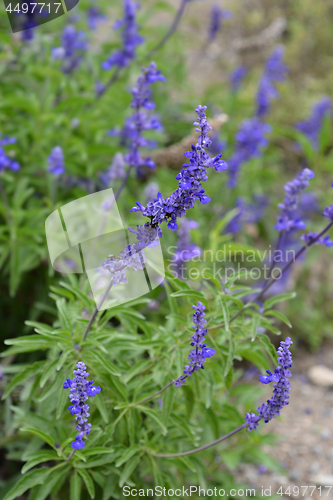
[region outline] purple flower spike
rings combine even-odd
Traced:
[[[284,47],[281,45],[276,47],[267,61],[265,66],[264,73],[260,81],[257,96],[257,116],[262,117],[268,113],[270,109],[270,102],[278,98],[279,94],[274,84],[285,79],[289,69],[282,61],[284,54]]]
[[[224,19],[230,19],[234,16],[232,12],[228,10],[223,9],[218,5],[216,4],[212,6],[211,12],[210,27],[208,37],[209,41],[212,42],[216,37],[221,28],[222,28],[222,24]]]
[[[200,302],[198,302],[198,306],[193,305],[192,307],[195,311],[193,314],[193,320],[195,332],[191,337],[191,346],[195,347],[195,349],[191,350],[188,359],[190,360],[188,365],[186,365],[183,373],[185,374],[181,376],[173,383],[177,387],[181,387],[184,383],[187,377],[191,376],[194,372],[204,368],[204,364],[207,358],[212,357],[215,353],[215,349],[209,347],[204,343],[205,339],[204,335],[207,333],[207,329],[203,327],[207,322],[205,318],[205,306]]]
[[[138,34],[138,26],[136,20],[136,12],[138,8],[138,4],[132,0],[123,0],[123,7],[124,15],[122,20],[120,20],[115,24],[114,29],[122,29],[122,48],[113,52],[107,60],[102,63],[102,68],[107,71],[116,66],[120,68],[128,66],[130,62],[136,58],[136,48],[145,40]]]
[[[271,127],[263,122],[257,117],[251,118],[243,121],[236,135],[236,144],[234,153],[228,161],[229,169],[229,187],[236,188],[239,172],[241,165],[253,158],[260,157],[262,153],[262,149],[268,145],[268,141],[265,135],[271,132]]]
[[[288,232],[294,229],[304,229],[306,226],[304,221],[298,216],[297,212],[300,194],[305,188],[309,186],[309,180],[313,178],[314,174],[312,170],[307,168],[302,171],[298,177],[286,184],[284,188],[286,195],[282,203],[278,205],[281,210],[277,223],[274,227],[280,231],[284,231]]]
[[[256,430],[260,420],[264,420],[265,424],[280,414],[280,412],[283,407],[289,404],[289,398],[290,384],[289,379],[292,375],[289,369],[292,367],[292,359],[290,351],[290,348],[293,343],[288,336],[285,341],[281,341],[280,346],[277,351],[278,357],[278,362],[279,366],[274,370],[274,374],[267,369],[268,377],[260,375],[259,379],[261,382],[266,384],[274,381],[273,397],[256,409],[259,413],[259,416],[252,412],[247,413],[245,417],[247,427],[249,431]]]
[[[53,174],[54,175],[60,175],[64,173],[65,172],[64,159],[64,155],[61,146],[57,146],[53,148],[51,153],[48,158],[48,166],[47,171]]]
[[[323,123],[324,118],[329,114],[333,115],[332,114],[332,104],[331,100],[328,96],[324,96],[313,106],[312,111],[309,117],[304,121],[295,123],[295,128],[301,132],[308,137],[312,144],[315,149],[317,150],[319,146],[319,136]]]
[[[80,64],[84,53],[87,49],[87,45],[84,32],[78,32],[75,27],[76,26],[68,25],[64,29],[62,35],[61,47],[53,48],[52,51],[52,55],[53,59],[59,60],[63,60],[62,70],[65,74],[69,74],[73,72]]]
[[[73,380],[67,378],[63,386],[65,390],[69,387],[70,391],[69,397],[72,404],[68,408],[72,415],[76,415],[77,425],[75,429],[79,432],[75,439],[71,444],[72,449],[82,449],[85,445],[83,438],[89,434],[91,429],[91,424],[87,423],[89,415],[89,405],[85,403],[88,399],[88,396],[93,397],[99,394],[101,390],[99,386],[97,387],[93,386],[93,381],[88,381],[86,380],[89,374],[86,370],[86,365],[82,362],[78,362],[76,366],[77,369],[72,372],[75,376]]]
[[[20,169],[20,168],[19,164],[9,157],[7,155],[3,147],[16,142],[16,138],[10,138],[7,136],[5,136],[1,139],[0,137],[0,172],[4,171],[7,168],[12,169],[10,170],[16,171]]]

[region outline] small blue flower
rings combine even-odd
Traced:
[[[237,92],[239,89],[241,85],[243,80],[247,74],[248,71],[246,67],[242,66],[238,67],[230,74],[229,79],[230,87],[233,92]]]
[[[260,420],[264,420],[265,424],[274,418],[279,415],[281,410],[284,406],[289,404],[289,400],[290,384],[289,379],[292,375],[289,369],[292,367],[292,357],[289,349],[293,343],[288,336],[285,341],[281,341],[280,346],[277,351],[278,357],[278,362],[279,366],[274,370],[274,374],[267,369],[268,377],[260,375],[259,379],[262,383],[267,384],[274,381],[273,397],[256,409],[259,413],[259,416],[252,412],[247,413],[245,417],[247,427],[249,431],[256,430]]]
[[[65,171],[64,160],[64,155],[61,147],[57,146],[53,148],[51,153],[48,158],[48,166],[47,171],[53,174],[54,175],[59,175],[64,173]]]
[[[193,305],[192,307],[195,311],[193,314],[193,320],[195,332],[191,337],[191,346],[196,348],[191,350],[188,359],[190,360],[188,365],[186,365],[183,372],[185,374],[181,376],[173,383],[177,387],[181,387],[184,383],[187,377],[191,376],[194,372],[204,368],[204,364],[207,358],[212,357],[215,353],[215,349],[206,347],[208,346],[204,343],[205,335],[208,330],[204,327],[207,322],[205,318],[205,306],[200,302],[198,302],[198,306]]]
[[[68,408],[72,415],[76,415],[75,419],[77,420],[76,430],[79,431],[77,436],[71,444],[72,449],[82,449],[85,445],[83,438],[89,434],[91,429],[91,424],[87,423],[89,415],[89,405],[85,403],[88,399],[88,396],[93,397],[99,394],[102,388],[93,386],[93,381],[88,381],[86,380],[89,374],[86,370],[86,365],[82,362],[78,362],[76,366],[77,369],[72,372],[75,375],[74,380],[67,378],[63,386],[64,389],[70,389],[69,397],[72,404]]]
[[[306,226],[304,221],[300,217],[297,212],[300,194],[305,188],[309,186],[309,180],[313,178],[314,174],[312,170],[305,167],[298,177],[286,184],[284,188],[286,195],[282,203],[278,205],[281,210],[280,214],[278,217],[278,222],[274,227],[280,231],[284,231],[288,232],[294,229],[304,229]]]
[[[233,13],[231,11],[224,9],[222,9],[219,5],[215,4],[212,8],[211,10],[210,21],[210,25],[208,37],[209,41],[212,42],[216,37],[218,33],[222,27],[222,21],[225,19],[230,19],[233,17]]]
[[[84,32],[78,32],[74,25],[67,25],[64,29],[62,35],[61,46],[52,49],[52,55],[53,59],[57,60],[61,60],[63,63],[62,67],[62,71],[66,74],[72,73],[79,65],[83,57],[83,53],[87,50],[87,45]]]
[[[281,45],[275,48],[266,63],[263,75],[260,81],[257,96],[257,116],[261,117],[269,113],[271,101],[278,98],[279,94],[274,84],[285,79],[289,69],[282,61],[284,54],[284,47]]]
[[[333,220],[333,204],[331,205],[326,207],[323,213],[323,216],[327,218],[328,220],[332,222]]]
[[[128,66],[129,63],[136,58],[136,50],[137,46],[143,43],[144,39],[139,35],[138,31],[139,27],[136,21],[136,12],[138,8],[138,4],[132,0],[123,0],[123,8],[124,14],[123,19],[120,20],[115,24],[114,29],[122,29],[122,48],[117,50],[111,54],[107,60],[102,63],[102,68],[107,71],[111,69],[115,66],[120,68]]]
[[[4,171],[7,168],[12,169],[10,170],[16,171],[20,169],[20,167],[19,163],[8,157],[4,149],[4,146],[6,146],[10,144],[14,144],[16,142],[16,138],[11,138],[7,136],[5,136],[1,139],[0,137],[0,172]]]
[[[323,123],[324,118],[330,113],[332,115],[332,104],[331,100],[328,96],[324,96],[314,105],[311,113],[309,117],[305,121],[297,122],[294,127],[308,137],[312,144],[315,149],[318,149],[319,143],[319,136]]]

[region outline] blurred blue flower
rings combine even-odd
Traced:
[[[115,66],[120,68],[127,66],[130,62],[136,58],[136,50],[137,46],[143,43],[144,39],[139,35],[138,31],[139,27],[136,21],[136,12],[138,8],[138,4],[132,0],[123,0],[123,8],[124,14],[122,19],[115,24],[114,29],[122,29],[122,48],[117,50],[111,54],[107,60],[102,63],[102,68],[105,70],[109,70]]]
[[[243,66],[240,66],[233,70],[230,75],[229,78],[230,87],[233,92],[237,92],[239,89],[241,85],[243,80],[247,74],[248,72],[247,68]]]
[[[233,17],[233,13],[229,10],[223,9],[218,5],[216,4],[212,6],[210,17],[210,24],[208,38],[211,43],[216,37],[219,31],[222,27],[222,23],[223,19],[230,19]]]
[[[269,143],[265,135],[271,132],[271,127],[263,122],[257,117],[251,118],[243,121],[235,137],[236,141],[235,150],[233,154],[228,160],[229,170],[229,180],[228,185],[233,188],[236,187],[240,167],[244,163],[255,157],[261,156],[262,150]]]
[[[0,172],[4,171],[7,168],[12,169],[10,170],[16,171],[20,169],[20,167],[19,163],[10,158],[9,158],[4,149],[4,146],[6,146],[10,144],[14,144],[16,142],[16,138],[11,138],[7,136],[3,136],[2,140],[0,135]]]
[[[257,94],[257,116],[261,117],[269,113],[271,101],[278,98],[279,94],[274,84],[285,79],[289,69],[282,61],[285,49],[282,45],[276,47],[266,62],[263,74],[259,83],[259,86]]]
[[[48,157],[48,164],[47,171],[53,174],[54,175],[59,175],[64,173],[65,171],[64,160],[64,156],[62,148],[59,146],[57,146],[52,149],[51,153]]]
[[[317,150],[319,146],[319,135],[322,128],[323,123],[324,119],[328,114],[332,115],[332,104],[331,99],[327,96],[323,96],[318,102],[313,105],[312,111],[310,115],[306,120],[299,122],[295,123],[295,128],[301,132],[308,137],[312,144],[315,150]]]
[[[62,71],[66,74],[73,72],[80,64],[83,57],[83,53],[87,50],[87,45],[84,32],[80,32],[76,30],[75,26],[71,25],[67,25],[64,29],[62,33],[61,46],[52,49],[52,57],[56,60],[60,60],[63,62],[62,67]]]

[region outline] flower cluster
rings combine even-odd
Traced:
[[[62,34],[61,47],[53,48],[52,51],[52,57],[57,60],[63,60],[62,70],[66,75],[74,71],[79,65],[81,61],[83,56],[83,52],[87,49],[87,45],[84,32],[78,32],[73,25],[67,25],[64,29]]]
[[[122,19],[115,24],[114,29],[118,29],[122,28],[122,48],[113,52],[107,60],[102,63],[102,68],[105,70],[109,70],[115,66],[119,68],[126,67],[130,62],[136,58],[136,47],[145,40],[138,34],[138,26],[136,20],[136,13],[138,5],[134,0],[123,0],[123,8],[124,14]]]
[[[48,157],[48,164],[47,171],[53,174],[54,175],[59,175],[64,173],[65,171],[64,160],[64,155],[61,146],[57,146],[53,148],[51,153]]]
[[[86,370],[86,365],[82,362],[78,362],[76,366],[77,369],[72,372],[75,375],[74,380],[67,378],[63,386],[64,389],[70,389],[69,397],[72,404],[68,408],[77,421],[76,431],[79,431],[75,439],[71,444],[72,449],[82,449],[85,445],[83,438],[89,434],[91,429],[91,424],[87,423],[89,415],[89,406],[86,402],[89,397],[93,397],[99,394],[101,390],[99,386],[93,386],[93,381],[88,381],[86,380],[89,374]]]
[[[101,266],[103,268],[108,270],[112,275],[112,286],[122,283],[128,283],[126,275],[126,269],[130,268],[136,271],[140,269],[144,269],[144,266],[146,261],[143,252],[139,252],[139,248],[137,248],[137,245],[131,244],[133,245],[128,245],[123,249],[118,257],[113,256],[109,256]]]
[[[103,22],[106,18],[106,17],[100,10],[97,6],[93,5],[94,6],[89,7],[87,11],[87,23],[90,30],[95,30],[100,22]]]
[[[215,4],[211,9],[210,24],[208,39],[211,42],[215,39],[222,26],[222,23],[223,19],[230,19],[233,17],[233,13],[231,11],[224,9],[222,9],[219,5]]]
[[[323,213],[323,216],[327,218],[329,221],[333,222],[333,205],[331,205],[326,207]]]
[[[246,67],[242,66],[240,66],[230,73],[229,80],[230,87],[233,92],[237,92],[239,89],[241,85],[243,80],[247,74],[248,71]]]
[[[199,225],[196,221],[190,220],[184,218],[180,220],[180,225],[178,233],[178,239],[176,251],[174,255],[174,262],[176,265],[176,272],[178,276],[181,276],[181,268],[183,262],[187,262],[197,256],[201,256],[202,249],[190,241],[190,231],[193,229],[197,229]]]
[[[278,217],[278,222],[274,227],[280,231],[289,231],[295,229],[305,229],[305,222],[297,215],[297,211],[300,193],[309,185],[309,180],[314,177],[314,173],[309,168],[305,168],[298,177],[286,184],[284,188],[286,193],[283,203],[282,203],[277,206],[281,209],[281,213]]]
[[[168,221],[168,228],[172,230],[178,230],[177,218],[183,216],[189,208],[194,208],[195,199],[199,199],[202,204],[210,203],[210,198],[202,188],[202,182],[207,181],[207,168],[214,167],[218,172],[227,169],[227,165],[225,161],[221,160],[222,153],[212,158],[204,149],[210,146],[211,142],[207,134],[211,129],[207,120],[205,112],[207,108],[206,106],[199,106],[196,110],[198,117],[198,121],[194,123],[199,134],[198,143],[192,146],[192,150],[183,154],[190,159],[190,164],[185,163],[182,170],[176,177],[179,187],[169,197],[164,199],[161,193],[158,193],[156,198],[149,202],[145,208],[140,202],[130,211],[140,211],[151,220],[145,226],[156,228],[161,236],[159,225],[164,221]],[[144,236],[144,230],[141,235]]]
[[[269,112],[271,100],[278,99],[279,94],[274,84],[285,79],[289,69],[282,61],[284,54],[284,47],[280,45],[275,48],[265,65],[265,69],[260,81],[257,96],[257,116],[261,117],[265,115]]]
[[[3,147],[16,142],[16,138],[11,138],[7,136],[5,136],[1,139],[0,137],[0,172],[4,171],[7,167],[8,168],[14,171],[18,171],[20,167],[18,163],[12,159],[8,157]]]
[[[323,123],[325,116],[332,112],[332,103],[330,97],[325,96],[321,99],[314,105],[311,113],[307,120],[300,122],[295,123],[295,128],[307,136],[315,149],[318,149],[319,136]]]
[[[235,137],[236,141],[235,151],[228,161],[229,169],[229,187],[236,187],[239,170],[242,164],[253,158],[262,155],[262,149],[269,143],[265,135],[271,131],[271,127],[263,122],[257,117],[252,118],[243,121]]]
[[[151,62],[147,68],[142,68],[142,72],[137,81],[137,85],[132,90],[133,99],[130,106],[134,109],[132,116],[127,119],[124,127],[121,133],[122,141],[122,145],[128,146],[128,152],[125,156],[125,160],[130,166],[136,168],[138,175],[141,169],[144,165],[150,168],[154,168],[156,164],[148,157],[142,158],[140,152],[140,147],[149,147],[149,141],[143,136],[143,132],[153,129],[156,130],[161,129],[161,124],[155,116],[151,116],[146,112],[154,109],[155,105],[151,99],[151,90],[150,85],[158,81],[165,81],[165,78],[157,68],[155,63]]]
[[[280,346],[277,351],[278,357],[278,362],[279,366],[275,369],[273,373],[267,370],[268,376],[260,376],[259,379],[262,383],[267,384],[271,382],[275,382],[273,385],[274,389],[272,398],[268,400],[259,407],[257,409],[259,416],[252,412],[247,413],[245,417],[247,427],[249,431],[256,430],[260,420],[264,420],[265,424],[280,414],[280,411],[284,406],[289,404],[289,398],[290,384],[289,379],[292,375],[289,369],[292,367],[292,359],[290,351],[290,347],[293,343],[288,336],[285,341],[281,341]]]
[[[122,153],[118,152],[115,155],[111,164],[107,170],[100,175],[100,179],[103,185],[107,187],[111,185],[114,180],[120,179],[124,178],[125,174],[125,161]]]
[[[185,373],[173,382],[176,387],[181,387],[184,383],[187,377],[191,376],[194,372],[204,368],[204,364],[207,358],[211,357],[215,354],[215,350],[212,348],[208,348],[206,344],[204,343],[207,330],[204,326],[207,322],[205,318],[205,306],[200,302],[198,302],[198,306],[193,305],[192,307],[195,311],[193,314],[193,320],[195,332],[191,337],[191,346],[195,348],[191,350],[188,359],[190,360],[188,365],[186,365],[183,373]]]
[[[304,241],[307,246],[309,246],[314,243],[315,239],[318,237],[318,233],[312,232],[307,233],[301,236],[301,240]],[[315,243],[324,245],[327,247],[332,247],[333,243],[330,239],[329,235],[324,235],[326,236],[317,239]]]

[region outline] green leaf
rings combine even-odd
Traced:
[[[67,358],[71,352],[71,349],[68,349],[63,351],[58,361],[56,370],[59,371],[63,366]]]
[[[289,328],[292,328],[292,324],[291,323],[289,320],[282,312],[274,310],[270,310],[270,311],[265,312],[265,316],[273,316],[279,319],[285,323]]]
[[[46,383],[53,374],[55,373],[58,360],[53,360],[55,361],[50,362],[48,366],[44,371],[40,379],[40,380],[39,384],[42,389]]]
[[[123,383],[126,385],[131,379],[139,374],[140,374],[147,370],[148,368],[153,366],[153,363],[149,360],[142,360],[130,368],[122,378]]]
[[[194,290],[183,290],[175,292],[174,292],[169,295],[174,298],[183,297],[183,296],[189,298],[195,299],[199,301],[204,302],[207,306],[207,301],[205,297],[204,297],[202,293]]]
[[[119,486],[121,487],[125,484],[127,480],[138,465],[140,461],[140,456],[135,456],[128,462],[127,463],[120,476],[119,481]]]
[[[141,448],[137,445],[134,445],[129,448],[125,450],[125,451],[117,460],[115,464],[116,467],[118,468],[130,459],[132,458],[132,456],[136,454],[140,449]]]
[[[89,494],[92,499],[95,497],[95,490],[94,483],[91,477],[88,472],[82,469],[81,471],[79,468],[78,472],[82,478],[85,484]]]
[[[70,500],[80,500],[81,496],[81,492],[82,482],[80,477],[77,471],[75,470],[71,477],[70,482]]]
[[[194,437],[190,428],[186,420],[179,416],[174,413],[172,415],[172,421],[181,432],[186,434],[194,446],[195,442]]]
[[[228,354],[224,370],[224,377],[226,377],[233,365],[234,356],[235,352],[235,345],[234,340],[233,340],[230,335],[229,340],[229,345]]]
[[[173,402],[175,393],[175,389],[174,391],[172,387],[164,392],[162,408],[162,418],[165,425],[167,426],[168,421],[171,413],[172,411]]]
[[[60,471],[54,471],[55,468],[51,469],[52,473],[48,479],[45,483],[41,485],[34,499],[35,500],[45,500],[52,491],[62,485],[64,481],[65,481],[71,467],[67,467],[67,468]],[[62,464],[65,465],[67,464]]]
[[[54,440],[51,436],[42,431],[41,430],[30,427],[23,427],[19,430],[23,432],[28,432],[38,437],[48,444],[54,449],[56,449],[55,447]]]
[[[95,448],[85,449],[84,448],[84,453],[83,451],[85,457],[94,455],[98,455],[109,454],[114,451],[114,449],[105,447],[93,447]]]
[[[107,464],[109,464],[113,462],[115,458],[115,453],[110,453],[103,456],[94,460],[92,460],[85,462],[78,462],[74,464],[74,467],[78,469],[87,469],[101,466]]]
[[[297,294],[294,292],[290,292],[292,293],[287,293],[276,296],[271,298],[266,301],[265,301],[263,306],[265,310],[270,308],[277,303],[282,301],[289,300],[295,298]]]
[[[230,319],[229,310],[225,300],[221,297],[220,298],[220,304],[222,309],[224,321],[224,327],[227,332],[229,332],[229,325]]]
[[[277,364],[277,353],[274,345],[271,343],[269,338],[265,335],[258,335],[257,338],[264,347],[266,351],[270,357],[274,364]]]
[[[3,394],[2,398],[3,400],[7,398],[16,386],[23,384],[24,381],[35,375],[41,371],[45,365],[45,361],[38,361],[32,365],[27,367],[22,371],[15,376],[7,386]]]
[[[136,409],[141,411],[152,418],[158,424],[162,430],[163,435],[166,435],[167,433],[167,429],[160,418],[158,414],[153,410],[149,408],[140,405],[135,407]]]
[[[251,328],[251,341],[254,341],[257,335],[257,331],[260,321],[260,317],[259,315],[255,315],[253,319],[253,320]]]
[[[42,450],[42,451],[29,455],[29,459],[26,463],[21,469],[21,473],[24,474],[29,470],[40,463],[41,463],[53,460],[60,460],[60,458],[54,451],[48,450]]]
[[[43,484],[51,472],[52,469],[48,468],[40,468],[34,470],[26,475],[22,478],[16,484],[6,495],[3,500],[13,500],[22,495],[28,490],[32,488],[36,485]]]
[[[62,326],[66,329],[70,331],[72,330],[72,325],[66,310],[66,303],[65,299],[61,298],[56,301],[56,305],[58,310]]]
[[[112,365],[99,353],[95,351],[91,350],[89,350],[88,355],[93,357],[96,361],[108,371],[111,375],[119,376],[122,374]]]
[[[104,422],[107,424],[109,423],[109,415],[106,409],[103,397],[97,395],[97,396],[94,400],[95,402],[99,412]]]
[[[66,402],[70,403],[69,402],[68,400],[69,396],[69,391],[62,388],[60,388],[58,398],[56,413],[56,419],[59,420],[63,413]],[[64,375],[63,381],[64,383],[67,378],[68,372],[67,371]]]

